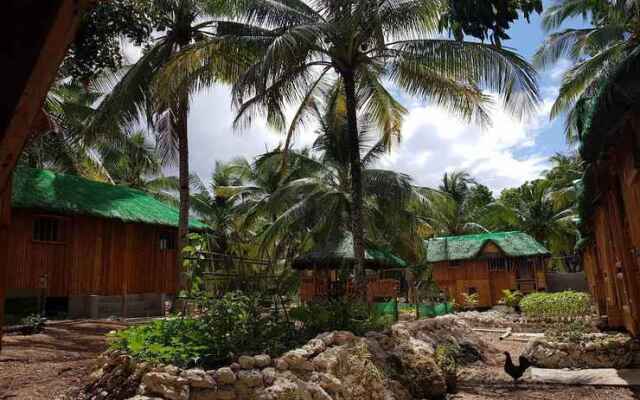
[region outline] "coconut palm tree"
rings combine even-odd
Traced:
[[[278,240],[285,232],[306,232],[316,241],[324,241],[341,236],[350,229],[353,203],[351,187],[352,183],[350,147],[343,144],[350,139],[345,104],[344,88],[338,84],[325,93],[322,103],[316,100],[313,112],[319,127],[316,132],[318,136],[313,146],[313,151],[296,151],[289,154],[287,171],[297,171],[296,178],[292,178],[273,193],[269,202],[277,217],[262,236],[263,243],[269,244]],[[365,215],[367,238],[370,242],[378,241],[386,245],[401,235],[392,228],[400,221],[405,222],[398,230],[410,235],[403,236],[407,243],[417,243],[417,238],[409,234],[416,232],[411,228],[413,215],[407,211],[409,201],[413,195],[411,180],[407,175],[385,170],[373,168],[374,164],[385,151],[384,139],[380,140],[371,116],[362,113],[359,117],[359,157],[362,161],[363,201],[363,211]],[[285,156],[283,150],[267,155],[275,165],[279,165]]]
[[[546,246],[555,254],[565,251],[571,251],[574,247],[577,234],[574,205],[559,203],[554,198],[555,191],[550,180],[542,179],[527,183],[516,189],[516,195],[508,202],[499,200],[489,205],[485,211],[488,218],[498,224],[502,225],[503,229],[516,229],[527,233]]]
[[[233,3],[231,11],[240,22],[257,25],[254,36],[244,40],[265,49],[258,61],[251,65],[234,86],[233,95],[239,110],[238,124],[249,122],[253,116],[266,114],[270,123],[279,128],[285,128],[285,107],[292,105],[302,105],[295,114],[293,127],[299,126],[309,114],[314,93],[338,80],[344,88],[346,117],[349,134],[343,145],[349,148],[351,183],[351,226],[358,279],[362,282],[364,250],[363,188],[364,182],[359,140],[358,110],[364,110],[382,130],[385,144],[390,144],[391,135],[399,138],[401,121],[405,110],[391,94],[388,84],[444,107],[467,120],[487,123],[489,119],[486,107],[492,100],[482,89],[497,93],[509,109],[519,115],[534,108],[538,100],[535,72],[523,59],[511,51],[482,43],[446,40],[438,37],[438,21],[443,10],[440,0],[320,0],[312,2],[301,0],[240,0]],[[289,129],[287,144],[296,130]]]
[[[577,17],[589,18],[591,27],[576,29],[570,28],[550,33],[534,57],[534,64],[543,69],[554,65],[560,60],[568,59],[573,65],[564,73],[559,93],[551,110],[550,117],[555,118],[561,115],[566,115],[565,124],[565,136],[571,144],[579,139],[578,123],[580,115],[579,103],[596,94],[600,83],[604,81],[640,43],[640,3],[636,0],[604,1],[582,0],[562,0],[547,8],[543,15],[543,26],[548,31],[554,31],[560,28],[567,20]]]
[[[437,190],[429,188],[416,188],[420,195],[420,202],[414,203],[413,207],[423,228],[423,232],[428,236],[461,235],[481,231],[487,231],[482,222],[481,210],[493,200],[491,194],[486,187],[477,183],[467,171],[459,170],[444,174],[440,185]]]
[[[158,33],[145,49],[141,58],[126,70],[99,106],[98,113],[93,122],[91,131],[98,131],[111,126],[126,127],[139,123],[140,116],[146,116],[147,122],[157,130],[162,158],[173,163],[177,159],[179,170],[179,188],[180,208],[178,246],[178,263],[181,264],[181,253],[188,231],[188,219],[190,207],[189,187],[188,140],[188,128],[189,98],[192,93],[218,79],[222,81],[228,80],[238,64],[234,57],[218,57],[218,52],[207,52],[206,64],[201,64],[198,72],[192,71],[188,74],[179,74],[169,68],[175,59],[179,57],[180,52],[195,45],[205,37],[215,36],[216,21],[211,17],[214,10],[207,2],[199,0],[152,0],[152,9],[148,11],[155,19]]]

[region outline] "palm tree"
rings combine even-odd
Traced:
[[[571,251],[575,244],[576,237],[575,210],[573,205],[558,203],[554,197],[555,191],[550,180],[542,179],[527,183],[516,189],[516,194],[508,203],[502,200],[498,200],[487,207],[486,212],[489,219],[507,229],[516,229],[529,234],[546,246],[555,254],[565,251]]]
[[[219,53],[208,53],[207,65],[200,65],[200,71],[182,74],[170,68],[177,57],[185,50],[194,46],[203,38],[215,35],[216,21],[210,18],[215,10],[204,1],[196,0],[152,0],[152,9],[150,13],[156,20],[159,33],[147,47],[141,58],[133,65],[129,67],[100,105],[92,127],[96,131],[112,126],[127,127],[137,124],[141,114],[146,114],[147,122],[157,129],[162,157],[166,160],[173,161],[177,158],[179,169],[179,190],[180,206],[178,248],[178,262],[181,266],[181,253],[188,231],[188,219],[190,210],[188,148],[188,127],[189,97],[193,92],[217,79],[224,81],[236,70],[228,65],[236,65],[237,61],[232,57],[218,57]]]
[[[275,191],[269,200],[270,207],[276,212],[277,217],[264,233],[262,239],[267,244],[275,242],[288,232],[305,232],[316,241],[323,242],[342,235],[351,228],[351,212],[353,205],[351,194],[352,181],[350,147],[343,145],[350,139],[346,114],[343,87],[335,86],[325,93],[324,101],[315,103],[313,114],[319,126],[312,152],[306,151],[291,152],[287,158],[289,165],[285,170],[298,177],[291,177]],[[407,211],[409,200],[414,196],[410,179],[407,175],[386,170],[376,169],[372,166],[385,151],[386,146],[383,139],[378,141],[378,134],[369,114],[360,114],[359,119],[359,146],[359,157],[362,161],[363,199],[363,212],[367,216],[365,229],[368,241],[386,245],[401,237],[399,232],[394,231],[394,225],[404,234],[405,245],[417,243],[417,238],[411,235],[415,230],[411,229],[413,215]],[[273,164],[279,165],[285,157],[284,151],[277,151],[267,155]],[[410,248],[406,253],[413,253],[415,259],[415,248]]]
[[[576,29],[571,28],[551,33],[534,56],[534,63],[541,68],[546,68],[556,64],[559,60],[566,59],[572,62],[572,66],[564,73],[560,90],[551,110],[551,119],[566,113],[565,126],[565,136],[571,144],[579,139],[579,125],[580,109],[579,104],[597,93],[600,83],[604,81],[640,43],[640,3],[636,0],[604,1],[582,0],[562,0],[546,9],[543,15],[543,26],[548,31],[556,30],[569,19],[577,17],[590,18],[591,27]]]
[[[492,199],[491,195],[487,188],[477,183],[468,172],[462,170],[444,174],[440,185],[437,190],[426,188],[418,188],[421,201],[414,204],[414,209],[423,227],[423,231],[429,236],[459,235],[486,230],[481,221],[481,211]]]
[[[343,145],[349,148],[351,184],[351,229],[353,234],[357,276],[362,282],[364,253],[363,184],[362,161],[360,157],[358,110],[363,110],[370,115],[386,136],[383,141],[388,145],[392,135],[399,138],[401,121],[405,110],[394,98],[386,86],[388,82],[405,91],[445,107],[465,119],[485,123],[489,120],[486,107],[492,101],[481,89],[497,92],[509,109],[519,114],[532,109],[538,100],[535,72],[525,61],[514,53],[491,45],[441,39],[437,35],[439,19],[442,11],[441,2],[433,0],[320,0],[312,2],[301,0],[242,0],[234,2],[232,12],[239,21],[257,26],[254,36],[244,40],[264,49],[261,57],[242,76],[234,87],[234,98],[239,107],[238,124],[250,121],[252,116],[266,113],[271,124],[282,129],[285,125],[285,107],[292,104],[301,105],[294,117],[294,128],[305,120],[313,102],[314,93],[334,84],[337,79],[344,88],[346,117],[349,134]],[[295,132],[295,128],[288,131],[287,145]]]

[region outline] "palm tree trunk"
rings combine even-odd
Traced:
[[[183,268],[183,256],[182,251],[187,241],[190,204],[189,164],[188,137],[188,95],[181,95],[177,105],[176,120],[176,132],[178,140],[179,174],[179,198],[180,202],[178,231],[177,250],[178,276],[178,292],[183,289],[186,289],[188,282],[184,279]]]
[[[343,75],[345,90],[347,117],[347,122],[349,133],[351,188],[352,199],[351,204],[351,216],[354,253],[356,260],[355,270],[356,286],[358,293],[362,298],[366,298],[366,287],[364,267],[365,248],[364,243],[363,214],[363,201],[362,174],[359,139],[357,121],[357,103],[355,91],[355,81],[353,71],[345,71]]]

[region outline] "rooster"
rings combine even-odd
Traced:
[[[514,365],[511,356],[509,352],[504,352],[506,358],[504,368],[505,372],[513,378],[514,382],[516,382],[522,377],[524,373],[531,365],[530,361],[524,356],[519,356],[519,366]]]

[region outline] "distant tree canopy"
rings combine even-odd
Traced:
[[[69,50],[62,66],[62,74],[84,81],[90,80],[105,70],[115,71],[122,67],[123,59],[121,45],[123,38],[138,46],[142,45],[150,38],[153,31],[159,24],[151,13],[150,0],[111,0],[99,2],[82,18],[76,37]]]
[[[463,40],[465,35],[473,36],[483,41],[489,39],[493,44],[500,46],[502,41],[510,38],[506,32],[512,23],[519,19],[521,13],[528,22],[533,12],[541,13],[543,9],[542,0],[450,0],[447,11],[440,20],[440,30],[450,32],[456,40]]]

